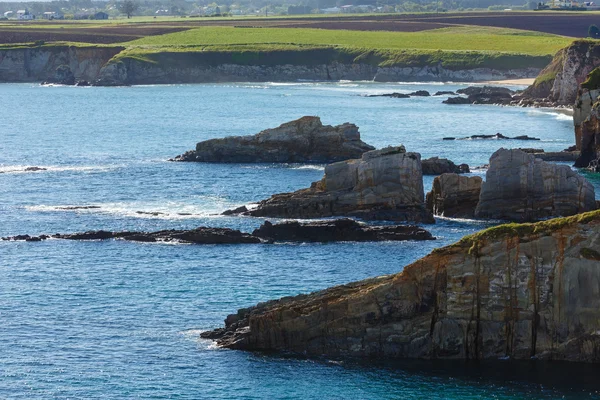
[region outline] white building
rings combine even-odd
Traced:
[[[17,13],[17,19],[20,20],[33,20],[35,17],[27,10],[18,10]]]
[[[7,18],[13,18],[14,16],[14,12],[12,11],[8,11],[4,13],[4,17]]]

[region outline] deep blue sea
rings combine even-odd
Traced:
[[[501,361],[483,364],[306,359],[274,354],[258,354],[216,349],[210,341],[199,340],[198,332],[220,326],[226,315],[264,300],[322,289],[332,285],[395,272],[427,253],[487,225],[480,222],[439,219],[430,229],[439,240],[429,242],[248,245],[214,246],[133,243],[121,241],[84,242],[51,240],[39,243],[0,241],[0,398],[73,399],[105,398],[248,399],[445,399],[600,398],[597,367]],[[255,133],[305,115],[319,115],[325,124],[357,123],[365,141],[377,147],[402,144],[425,157],[438,156],[474,166],[485,164],[498,147],[536,147],[551,151],[561,150],[575,143],[571,118],[553,110],[488,106],[449,106],[440,103],[446,97],[369,98],[364,95],[391,92],[453,90],[466,85],[347,83],[258,84],[254,83],[125,87],[119,88],[44,87],[34,84],[0,84],[0,236],[96,230],[152,230],[204,226],[229,227],[249,231],[260,225],[263,219],[218,216],[226,209],[257,201],[276,193],[303,188],[322,177],[323,165],[226,165],[166,162],[169,158],[194,148],[198,140]],[[499,133],[509,136],[526,135],[542,138],[535,142],[484,140],[442,141],[443,137]],[[60,209],[72,206],[99,206],[81,211]],[[22,172],[31,165],[48,169],[36,172]],[[590,176],[600,197],[600,178]],[[432,177],[424,177],[426,191],[431,187]]]

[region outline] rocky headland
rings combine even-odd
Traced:
[[[259,228],[254,230],[251,234],[228,228],[201,227],[187,230],[165,230],[152,232],[134,231],[107,231],[103,230],[82,232],[78,233],[42,235],[35,236],[27,235],[19,235],[0,238],[5,241],[17,241],[38,242],[49,239],[78,240],[100,240],[117,239],[138,242],[159,242],[193,244],[252,244],[282,242],[305,242],[372,241],[435,240],[431,233],[420,227],[409,225],[395,225],[371,226],[349,219],[336,219],[330,220],[309,222],[287,221],[274,224],[266,220]]]
[[[361,140],[358,127],[350,122],[335,126],[323,125],[319,117],[306,116],[296,120],[285,123],[275,128],[265,130],[255,135],[226,137],[221,139],[213,139],[197,143],[196,149],[175,157],[173,161],[188,161],[222,163],[329,163],[351,159],[358,158],[365,152],[376,149]]]
[[[600,299],[597,283],[600,279],[598,244],[600,240],[600,210],[580,215],[532,224],[501,225],[464,238],[455,244],[438,249],[427,256],[405,267],[400,273],[347,284],[309,294],[270,301],[242,309],[226,318],[225,327],[202,333],[201,337],[215,340],[220,347],[250,351],[265,350],[291,352],[305,355],[335,357],[346,356],[391,358],[456,359],[496,359],[500,358],[560,360],[582,362],[600,362]]]
[[[360,218],[366,220],[378,220],[409,221],[431,223],[435,222],[431,213],[425,209],[421,161],[420,154],[407,152],[403,145],[365,152],[361,158],[330,164],[325,167],[324,177],[309,188],[290,193],[277,194],[266,200],[259,202],[256,208],[250,209],[243,208],[227,212],[259,217],[302,218],[319,218],[335,216],[343,216]]]

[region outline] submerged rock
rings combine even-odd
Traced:
[[[456,93],[452,91],[438,91],[432,96],[452,95],[456,95]]]
[[[323,179],[312,184],[309,188],[290,193],[277,194],[266,200],[261,201],[256,208],[243,213],[243,215],[262,217],[300,218],[319,218],[335,216],[346,216],[372,220],[412,221],[430,223],[434,222],[433,216],[425,208],[420,155],[416,153],[407,153],[403,145],[367,152],[360,159],[330,164],[326,166]]]
[[[464,238],[456,244],[442,248],[407,266],[399,273],[347,284],[312,293],[265,302],[239,311],[227,317],[224,328],[202,333],[201,337],[215,340],[220,347],[244,350],[269,350],[290,352],[312,356],[347,356],[389,358],[457,359],[492,359],[507,358],[528,360],[532,358],[585,362],[600,362],[600,298],[597,284],[600,280],[599,253],[597,245],[600,241],[600,211],[533,224],[498,226]]]
[[[425,90],[417,90],[417,91],[410,93],[409,96],[423,97],[427,97],[432,95],[427,91]]]
[[[459,97],[449,98],[442,102],[446,104],[509,104],[513,99],[514,91],[507,88],[487,86],[479,87],[469,87],[457,90],[458,94],[466,95],[468,97]]]
[[[443,158],[433,157],[428,159],[422,160],[422,171],[423,175],[440,175],[444,173],[469,173],[470,171],[468,164],[461,164],[457,166],[455,163],[450,160]]]
[[[382,97],[401,98],[410,98],[410,95],[402,93],[394,92],[395,93],[390,93],[374,95],[369,95],[366,97]]]
[[[458,175],[454,173],[445,173],[435,178],[433,182],[432,189],[426,196],[426,200],[427,208],[435,215],[456,218],[474,218],[475,209],[478,203],[482,184],[482,178],[477,176],[470,177]]]
[[[531,137],[527,135],[522,135],[514,137],[509,137],[504,135],[500,133],[487,135],[483,134],[473,135],[466,137],[461,138],[449,137],[445,137],[441,140],[480,140],[484,139],[493,140],[518,140],[535,141],[539,141],[539,138]]]
[[[236,136],[209,140],[198,143],[195,151],[191,151],[175,158],[174,161],[187,161],[229,163],[292,163],[298,162],[327,163],[358,158],[365,152],[375,148],[360,140],[360,135],[357,125],[346,123],[333,127],[328,125],[324,127],[319,117],[306,116],[296,120],[283,124],[276,128],[265,130],[255,135],[249,136]]]
[[[530,221],[559,216],[567,216],[596,209],[594,187],[582,176],[578,174],[569,167],[545,162],[519,150],[500,149],[494,153],[490,159],[490,165],[486,175],[486,179],[482,186],[480,198],[475,214],[476,218],[486,218],[519,221]]]
[[[338,219],[332,220],[301,223],[297,221],[291,221],[274,224],[267,221],[251,234],[266,240],[281,241],[304,242],[361,241],[393,241],[416,240],[431,240],[435,239],[429,232],[422,228],[409,225],[369,226],[350,219]]]

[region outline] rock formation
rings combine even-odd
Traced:
[[[581,84],[574,110],[573,121],[574,119],[576,148],[581,153],[575,162],[575,166],[581,168],[587,168],[595,172],[600,172],[600,103],[598,99],[600,96],[600,67],[590,73],[587,80]]]
[[[324,126],[319,117],[306,116],[296,120],[285,123],[276,128],[265,130],[255,135],[249,136],[236,136],[209,140],[198,143],[195,151],[191,151],[175,158],[175,161],[188,161],[230,163],[293,163],[297,162],[328,163],[358,158],[365,152],[375,148],[360,140],[360,135],[357,125],[346,123],[333,127],[328,125]]]
[[[422,160],[422,171],[423,175],[439,175],[445,173],[469,173],[470,171],[468,164],[461,164],[457,166],[455,163],[450,160],[443,158],[433,157],[428,159]]]
[[[308,222],[286,221],[281,223],[273,224],[267,221],[251,234],[245,233],[232,229],[203,227],[187,230],[167,230],[152,232],[123,231],[117,232],[100,230],[77,233],[32,236],[28,235],[19,235],[0,238],[5,241],[22,241],[37,242],[48,239],[81,240],[96,240],[119,239],[140,242],[167,242],[205,244],[242,244],[282,242],[323,242],[346,241],[393,241],[416,240],[435,240],[430,232],[417,226],[392,225],[378,226],[370,226],[348,219],[337,219],[324,221]]]
[[[594,188],[584,177],[578,174],[569,167],[545,162],[519,150],[512,150],[500,149],[494,153],[490,159],[490,166],[486,174],[486,179],[482,186],[479,202],[475,212],[475,217],[519,221],[530,221],[559,216],[567,216],[596,209]]]
[[[395,225],[369,226],[350,219],[331,220],[302,223],[295,221],[291,221],[274,224],[267,221],[257,229],[253,231],[252,235],[267,240],[278,242],[322,242],[345,241],[393,241],[416,240],[431,240],[435,239],[429,232],[417,226],[407,225]]]
[[[478,140],[482,139],[501,140],[520,140],[537,141],[541,140],[539,138],[531,137],[527,135],[522,135],[514,137],[509,137],[504,135],[500,133],[491,134],[490,135],[482,134],[472,135],[468,137],[459,138],[451,137],[444,137],[443,140]]]
[[[291,193],[278,194],[260,202],[257,207],[241,214],[260,217],[303,218],[318,218],[334,216],[346,216],[372,220],[412,221],[430,223],[434,222],[433,216],[425,208],[420,155],[416,153],[407,153],[404,146],[387,148],[364,153],[361,159],[350,160],[326,165],[324,179],[312,184],[310,188],[304,189]]]
[[[458,175],[454,173],[445,173],[435,178],[433,182],[432,189],[426,196],[426,204],[428,209],[435,215],[456,218],[474,218],[475,209],[478,203],[482,184],[482,178],[477,176],[470,177]]]
[[[488,86],[479,87],[477,86],[473,86],[457,90],[458,94],[466,95],[468,97],[459,97],[449,98],[442,103],[446,104],[509,104],[512,100],[513,91],[507,88]]]
[[[510,358],[527,360],[532,358],[586,362],[600,362],[600,298],[598,284],[600,280],[600,210],[572,217],[531,224],[499,226],[464,238],[457,243],[437,250],[406,267],[398,274],[378,277],[331,288],[310,294],[270,301],[243,309],[227,317],[224,328],[202,333],[202,337],[216,340],[219,346],[233,349],[286,351],[312,356],[348,356],[390,358],[459,359],[487,359]]]

